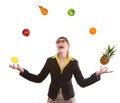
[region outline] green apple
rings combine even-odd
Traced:
[[[74,16],[75,12],[76,11],[72,8],[68,10],[68,15],[70,16]]]

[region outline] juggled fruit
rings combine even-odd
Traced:
[[[26,28],[26,29],[23,30],[22,33],[24,36],[29,36],[30,34],[30,30]]]
[[[95,27],[91,27],[90,30],[89,30],[91,35],[94,35],[96,32],[96,28]]]
[[[72,8],[68,10],[68,15],[70,16],[74,16],[75,12],[76,11]]]
[[[48,14],[48,10],[42,6],[38,6],[40,10],[43,15],[47,15]]]
[[[103,65],[105,65],[109,63],[110,59],[114,54],[116,50],[114,50],[115,46],[114,45],[111,49],[110,45],[108,45],[107,50],[105,47],[105,52],[103,54],[100,59],[100,63]]]

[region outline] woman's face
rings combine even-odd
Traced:
[[[67,53],[69,49],[69,44],[67,43],[65,39],[60,39],[56,41],[56,46],[59,53]]]

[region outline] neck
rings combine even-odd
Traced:
[[[58,58],[63,60],[67,58],[68,54],[66,53],[58,53]]]

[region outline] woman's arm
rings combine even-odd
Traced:
[[[104,67],[100,66],[100,70],[94,73],[89,77],[88,78],[84,78],[84,77],[81,72],[79,67],[78,62],[76,62],[74,74],[74,76],[77,82],[81,87],[85,87],[90,85],[100,80],[100,78],[101,74],[106,73],[110,73],[113,71],[108,71],[108,67]]]
[[[33,82],[39,83],[43,81],[47,76],[49,74],[48,61],[47,61],[44,66],[40,73],[37,75],[33,74],[29,72],[25,69],[20,66],[19,64],[15,65],[16,64],[11,65],[11,63],[9,66],[10,68],[15,69],[19,71],[20,71],[20,75],[26,79]]]

